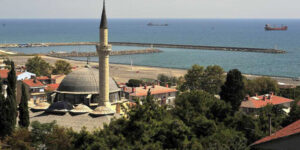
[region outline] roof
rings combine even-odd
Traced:
[[[107,20],[105,6],[105,0],[103,0],[103,7],[102,14],[101,18],[100,29],[107,29]]]
[[[48,80],[50,78],[46,76],[40,76],[35,78],[38,80]]]
[[[262,96],[253,97],[249,97],[249,99],[247,100],[242,101],[241,106],[239,107],[250,108],[260,108],[264,107],[268,104],[277,105],[287,103],[294,101],[294,100],[278,96],[272,95],[260,95]],[[264,99],[265,96],[265,101]]]
[[[1,69],[0,72],[0,78],[2,78],[3,79],[8,77],[8,74],[9,70],[5,69]]]
[[[130,93],[130,96],[147,96],[148,91],[150,88],[151,94],[152,95],[161,94],[173,92],[177,92],[177,90],[175,89],[170,88],[161,86],[155,85],[154,89],[153,86],[146,86],[146,88],[144,87],[135,87],[135,92],[132,92],[132,87],[125,87],[125,92]]]
[[[30,87],[45,87],[44,83],[43,85],[39,80],[35,80],[34,82],[34,79],[27,79],[23,80],[23,82],[24,83]]]
[[[99,93],[99,70],[93,68],[87,67],[79,69],[78,69],[72,72],[65,77],[58,88],[57,91],[61,93],[80,94],[94,94]],[[120,91],[115,81],[110,77],[109,80],[109,89],[110,93]]]
[[[300,133],[300,120],[299,120],[295,122],[276,132],[270,136],[268,136],[259,140],[252,144],[252,145],[256,145],[261,144],[263,143],[272,141],[283,138],[293,135],[298,134]]]
[[[47,84],[47,87],[45,89],[49,91],[54,91],[58,89],[56,88],[58,88],[60,84]]]

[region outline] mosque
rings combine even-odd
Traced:
[[[92,108],[96,108],[89,114],[95,116],[112,115],[116,113],[116,110],[120,112],[120,104],[125,102],[121,100],[121,91],[114,80],[109,76],[109,56],[111,49],[111,45],[108,44],[108,30],[106,13],[105,6],[105,2],[104,0],[100,26],[100,34],[99,32],[100,44],[96,45],[97,51],[99,58],[99,70],[91,67],[87,65],[83,68],[74,71],[65,77],[56,91],[51,96],[51,100],[54,102],[59,103],[58,107],[60,107],[60,109],[51,106],[48,108],[54,108],[49,111],[61,111],[64,107],[65,104],[60,102],[64,102],[73,105],[84,104]]]

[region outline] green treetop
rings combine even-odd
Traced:
[[[31,72],[36,74],[36,76],[49,76],[51,74],[52,66],[40,57],[38,56],[36,56],[27,60],[26,67],[27,71]]]
[[[55,62],[55,66],[53,70],[53,74],[64,74],[66,75],[70,73],[72,68],[70,64],[70,63],[67,62],[63,60],[58,60]]]
[[[220,98],[225,101],[230,103],[232,107],[233,111],[233,112],[239,110],[239,108],[243,99],[245,98],[245,94],[244,89],[245,89],[243,79],[243,77],[240,71],[236,69],[233,69],[228,72],[225,84],[221,87]]]

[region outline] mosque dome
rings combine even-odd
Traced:
[[[57,90],[57,92],[61,93],[86,94],[95,94],[99,93],[99,71],[100,70],[89,67],[85,67],[74,71],[67,75],[63,80]],[[115,81],[110,77],[109,80],[109,89],[110,93],[120,91]]]

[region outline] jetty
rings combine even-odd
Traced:
[[[201,50],[210,50],[225,51],[246,52],[267,53],[281,54],[286,53],[286,52],[287,51],[270,48],[271,49],[263,48],[258,48],[238,47],[232,47],[216,46],[212,46],[192,45],[170,44],[152,43],[144,43],[124,42],[110,42],[110,44],[117,46],[134,46],[141,47],[170,48],[190,49]],[[17,44],[0,44],[0,48],[24,47],[39,47],[58,46],[70,46],[91,45],[96,45],[100,43],[96,42],[72,42],[70,43],[37,43]]]
[[[71,52],[51,52],[47,54],[47,56],[56,57],[93,57],[98,56],[97,52],[81,52],[73,51]],[[130,50],[116,51],[112,51],[111,50],[110,55],[114,56],[119,55],[126,55],[141,54],[158,53],[162,52],[161,50],[157,49],[147,48],[149,49],[134,50]]]

